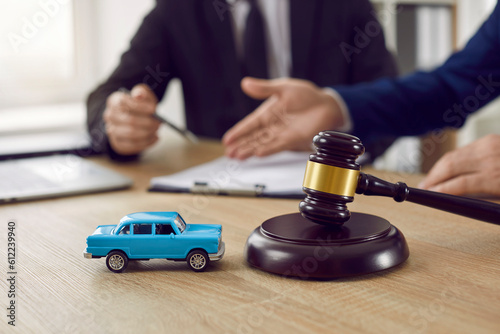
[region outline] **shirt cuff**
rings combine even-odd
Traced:
[[[329,95],[335,100],[339,107],[343,123],[334,130],[342,132],[349,133],[353,130],[353,125],[349,110],[344,100],[340,94],[335,90],[329,87],[323,88],[324,92]]]

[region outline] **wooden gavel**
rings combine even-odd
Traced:
[[[354,194],[374,195],[391,197],[398,202],[407,201],[495,224],[500,224],[500,205],[484,201],[408,187],[405,183],[399,182],[394,184],[364,173],[360,173],[360,167],[355,160],[364,153],[364,147],[357,137],[342,133],[331,131],[324,131],[315,136],[313,142],[317,149],[316,153],[311,155],[306,168],[303,186],[303,190],[308,196],[300,203],[299,208],[302,215],[314,222],[325,225],[341,225],[351,217],[346,204],[354,201]]]

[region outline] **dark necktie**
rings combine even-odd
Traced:
[[[267,54],[266,51],[266,40],[264,28],[264,23],[262,14],[257,4],[257,0],[248,0],[250,5],[250,10],[246,21],[246,25],[244,33],[244,52],[243,61],[244,73],[245,75],[259,78],[268,78]]]

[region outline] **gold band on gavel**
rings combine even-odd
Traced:
[[[353,197],[357,186],[359,174],[359,170],[354,170],[327,165],[311,161],[308,161],[306,168],[303,187],[327,193],[343,196],[348,196]]]

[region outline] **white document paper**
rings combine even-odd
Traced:
[[[302,192],[302,186],[306,165],[311,152],[293,152],[288,151],[261,158],[253,157],[243,161],[235,160],[222,157],[207,163],[170,175],[151,178],[150,190],[155,191],[178,192],[197,192],[211,194],[257,196],[295,198],[302,198],[306,195]]]

